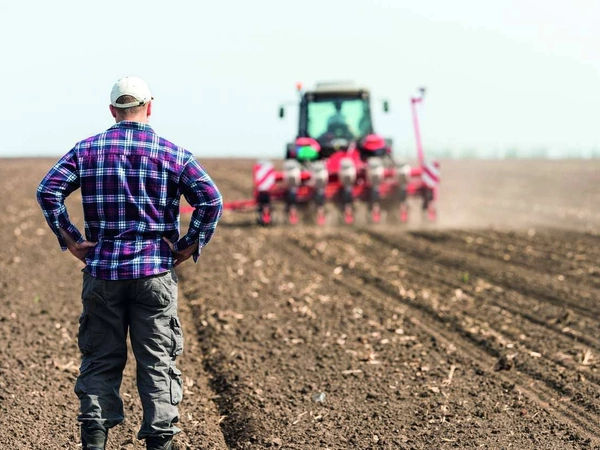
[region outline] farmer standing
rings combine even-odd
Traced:
[[[148,124],[153,104],[150,89],[144,81],[135,77],[126,77],[117,81],[112,90],[110,110],[116,124],[104,132],[79,142],[52,168],[39,185],[37,198],[49,225],[58,238],[62,251],[68,250],[84,263],[82,296],[83,310],[80,319],[78,342],[82,355],[80,374],[74,387],[80,402],[81,437],[84,450],[105,449],[109,429],[124,421],[123,403],[119,391],[127,356],[126,341],[128,330],[137,365],[137,385],[143,408],[143,419],[138,438],[146,440],[146,449],[173,450],[173,436],[180,431],[174,424],[179,421],[178,405],[182,398],[181,372],[176,368],[175,359],[183,351],[183,335],[177,312],[177,280],[174,267],[191,258],[196,262],[202,249],[212,237],[222,212],[222,198],[215,184],[190,152],[158,136]],[[85,224],[85,238],[70,220],[64,202],[65,198],[80,187]],[[182,194],[194,209],[187,234],[179,236],[179,202]]]

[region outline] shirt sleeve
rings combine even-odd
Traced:
[[[37,200],[41,207],[43,213],[49,226],[56,236],[63,251],[67,251],[67,245],[65,240],[58,229],[61,228],[77,242],[83,242],[84,238],[78,229],[70,220],[64,201],[71,193],[80,187],[80,181],[76,153],[74,149],[60,159],[42,180],[37,190]]]
[[[185,166],[180,181],[180,189],[187,202],[194,208],[191,218],[188,231],[175,245],[175,250],[180,251],[198,242],[198,250],[193,256],[195,262],[196,262],[203,247],[206,246],[212,237],[223,210],[223,202],[222,197],[216,185],[200,164],[192,157]]]

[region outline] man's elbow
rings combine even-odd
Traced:
[[[36,193],[36,199],[39,205],[43,208],[44,206],[48,204],[48,195],[45,191],[43,187],[43,185],[40,185],[37,190]]]
[[[222,212],[223,208],[223,204],[224,204],[222,195],[219,193],[217,197],[215,199],[213,203],[215,209],[219,210],[219,217]]]
[[[217,203],[216,213],[215,215],[217,220],[220,219],[223,213],[223,208],[224,210],[223,204],[223,200],[221,196],[219,199],[218,205]]]
[[[39,185],[36,191],[36,198],[39,204],[40,203],[41,205],[42,200],[43,186],[41,185]]]

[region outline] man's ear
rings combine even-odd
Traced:
[[[111,104],[110,103],[109,107],[111,114],[113,118],[116,118],[116,108]]]
[[[152,112],[152,102],[151,100],[148,104],[147,111],[147,117],[150,117]]]

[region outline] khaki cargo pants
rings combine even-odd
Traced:
[[[123,402],[120,395],[122,374],[127,358],[127,336],[128,330],[137,365],[137,386],[143,408],[143,421],[137,437],[173,435],[181,430],[173,425],[179,420],[178,405],[182,398],[182,384],[181,373],[176,367],[174,359],[183,352],[183,334],[177,314],[177,279],[174,270],[159,275],[131,280],[99,280],[84,271],[82,295],[83,311],[80,318],[78,342],[82,355],[80,373],[75,386],[75,391],[80,400],[80,414],[77,419],[87,431],[100,430],[104,431],[124,421]]]

